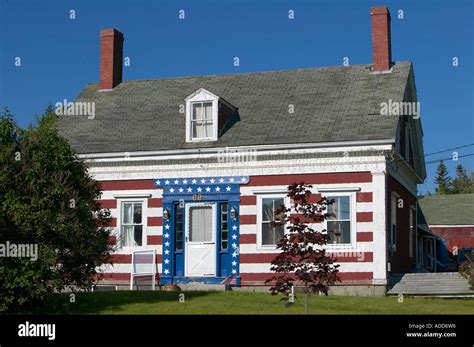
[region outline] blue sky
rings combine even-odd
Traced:
[[[128,1],[0,0],[0,108],[7,106],[20,125],[25,126],[42,113],[47,105],[64,99],[73,100],[86,85],[99,80],[99,33],[102,28],[115,27],[125,35],[124,56],[131,58],[131,67],[124,67],[124,79],[151,79],[165,77],[260,71],[341,65],[344,57],[349,57],[350,64],[371,64],[371,34],[369,8],[375,5],[387,5],[392,13],[392,54],[395,61],[412,60],[414,66],[423,125],[425,154],[474,143],[473,2],[469,0],[434,1],[367,1],[363,0],[319,1],[196,1]],[[474,170],[474,156],[446,162],[453,176],[455,164],[461,163],[470,170]],[[433,189],[433,181],[436,164],[429,164],[427,182],[419,187],[421,193]],[[426,161],[451,157],[451,151],[426,157]],[[458,150],[460,156],[474,152],[474,145]],[[452,57],[459,57],[459,67],[452,67]],[[240,67],[235,67],[232,61],[235,56],[240,57]],[[289,9],[295,10],[295,20],[288,20]],[[185,10],[185,20],[180,20],[177,13],[181,9]],[[21,57],[21,67],[15,67],[15,57]],[[397,10],[403,10],[404,19],[397,19]],[[69,19],[69,10],[75,10],[75,20]]]

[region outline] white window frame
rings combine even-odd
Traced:
[[[350,237],[350,243],[336,244],[328,243],[325,247],[329,250],[346,249],[350,249],[355,248],[357,243],[356,238],[357,233],[356,208],[356,190],[347,191],[335,190],[334,191],[326,189],[320,191],[323,197],[327,197],[348,196],[350,203],[350,226],[351,230]],[[322,228],[327,231],[327,219],[322,224]]]
[[[389,250],[393,253],[397,251],[398,233],[397,217],[398,215],[398,200],[400,197],[399,193],[393,192],[391,193],[390,204],[390,228],[389,233],[390,231],[389,238]],[[395,224],[395,237],[393,237],[393,224]]]
[[[186,142],[200,142],[217,141],[218,137],[218,107],[219,97],[216,95],[202,88],[200,88],[185,99],[186,105]],[[205,138],[192,138],[192,130],[191,123],[193,108],[193,104],[198,103],[205,103],[208,102],[212,103],[212,108],[213,136]]]
[[[412,205],[410,205],[409,210],[409,257],[413,259],[414,260],[416,260],[416,252],[415,252],[417,245],[416,247],[417,241],[417,214],[416,207]],[[413,219],[414,224],[412,227],[412,221]]]
[[[123,251],[129,251],[129,252],[137,250],[147,250],[147,228],[148,212],[148,198],[142,197],[131,197],[122,197],[117,199],[117,232],[118,248]],[[133,202],[142,203],[142,246],[124,246],[121,239],[122,235],[122,221],[123,207],[123,203],[130,203]]]
[[[262,220],[263,219],[262,212],[262,199],[275,198],[283,198],[283,203],[287,209],[289,205],[289,198],[286,194],[288,193],[275,193],[267,192],[265,193],[257,194],[257,238],[256,236],[257,242],[257,249],[261,251],[269,251],[273,252],[277,249],[276,245],[262,245]],[[284,234],[288,233],[287,227],[286,223],[283,227],[284,229]]]

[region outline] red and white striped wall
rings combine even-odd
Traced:
[[[342,192],[348,189],[355,194],[355,239],[351,246],[341,247],[330,245],[327,250],[333,252],[340,267],[340,277],[344,284],[382,284],[385,278],[385,257],[381,252],[385,252],[385,237],[375,236],[375,232],[385,235],[385,231],[376,229],[385,223],[384,201],[375,204],[374,197],[382,195],[384,181],[376,178],[369,170],[360,172],[342,172],[311,174],[259,175],[250,176],[249,185],[241,185],[241,201],[239,214],[240,222],[240,272],[243,285],[261,285],[274,274],[270,272],[270,262],[279,250],[259,247],[257,240],[258,222],[257,201],[259,196],[274,192],[285,192],[289,184],[302,181],[312,184],[316,199],[321,192],[334,190]],[[118,235],[119,199],[125,196],[145,196],[147,202],[143,212],[146,243],[141,249],[156,249],[157,255],[158,272],[161,273],[162,237],[162,190],[153,187],[153,179],[139,179],[137,180],[107,180],[101,181],[103,192],[101,199],[102,207],[110,209],[113,220],[114,235]],[[104,280],[123,281],[130,281],[131,257],[132,249],[118,249],[112,258],[113,264],[103,266]],[[383,220],[373,223],[376,216],[383,216]],[[376,243],[383,239],[383,246]]]

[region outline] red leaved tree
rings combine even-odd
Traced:
[[[287,226],[287,231],[282,239],[278,242],[277,247],[282,252],[271,262],[271,271],[278,273],[265,282],[274,284],[270,289],[273,296],[282,292],[285,296],[282,300],[288,301],[294,285],[299,284],[304,286],[305,299],[309,292],[321,292],[327,295],[329,287],[340,280],[337,275],[339,265],[335,265],[333,258],[327,255],[322,246],[326,245],[329,238],[325,230],[314,230],[310,224],[322,222],[332,216],[327,210],[327,206],[333,203],[323,196],[316,204],[310,202],[312,186],[303,182],[290,184],[287,195],[291,200],[291,208],[282,206],[275,211],[275,225]]]

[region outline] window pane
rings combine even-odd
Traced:
[[[183,246],[183,210],[184,210],[178,203],[176,206],[175,204],[175,209],[176,213],[175,214],[176,218],[175,237],[175,246],[176,250],[182,250]]]
[[[205,115],[205,119],[212,122],[212,103],[204,103],[205,112],[204,110]]]
[[[123,217],[122,219],[124,224],[130,224],[131,222],[131,216],[132,204],[130,203],[124,203],[123,206]]]
[[[331,200],[335,200],[333,204],[328,206],[328,212],[336,214],[335,215],[335,217],[331,217],[331,219],[338,219],[336,220],[346,219],[344,220],[350,219],[350,197],[348,196],[337,196],[333,197],[329,196],[328,199]]]
[[[133,246],[134,244],[134,234],[133,236],[134,231],[134,227],[132,226],[122,226],[122,231],[121,240],[122,246],[129,247]]]
[[[274,221],[274,215],[275,211],[283,205],[283,198],[266,198],[262,199],[262,221]]]
[[[350,236],[351,232],[350,231],[350,221],[328,221],[327,224],[328,229],[327,231],[330,238],[329,243],[337,244],[344,243],[351,243]]]
[[[138,225],[134,226],[134,239],[135,243],[134,246],[142,246],[142,227],[141,225]]]
[[[136,203],[133,205],[134,209],[134,218],[133,222],[136,224],[141,224],[142,222],[142,204],[140,203]]]
[[[203,118],[203,107],[201,103],[194,103],[193,106],[193,112],[192,119],[195,120],[201,121]]]
[[[206,122],[206,133],[205,137],[213,137],[213,124],[212,122],[208,122],[207,124]]]
[[[204,138],[205,136],[205,131],[204,126],[201,122],[193,121],[192,124],[192,137],[195,138]]]
[[[275,245],[283,238],[284,234],[284,230],[283,226],[273,226],[269,223],[262,223],[262,245]]]
[[[212,207],[208,206],[201,207],[191,207],[189,211],[190,215],[189,238],[190,242],[207,242],[212,241]]]

